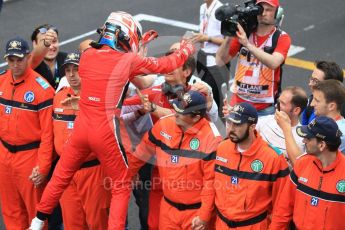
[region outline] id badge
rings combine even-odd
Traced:
[[[238,185],[239,181],[239,178],[235,176],[232,176],[231,179],[231,184]]]
[[[69,121],[67,124],[67,129],[73,129],[74,127],[74,122]]]
[[[5,109],[5,114],[11,114],[12,110],[12,107],[10,106],[6,106]]]

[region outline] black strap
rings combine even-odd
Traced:
[[[3,140],[1,140],[3,146],[7,148],[9,152],[14,153],[16,153],[20,151],[24,151],[34,149],[39,148],[40,142],[41,141],[37,141],[30,143],[22,145],[12,145],[8,143]]]
[[[166,202],[180,211],[182,211],[192,209],[199,209],[201,206],[201,202],[196,203],[192,204],[187,204],[177,203],[172,201],[166,197],[164,195],[164,198]]]
[[[100,163],[98,159],[93,159],[95,160],[91,160],[83,163],[80,168],[83,169],[81,168],[86,168],[93,167],[99,165],[100,165]]]
[[[273,53],[277,46],[278,40],[282,32],[279,28],[277,28],[273,35],[272,40],[272,46],[266,51],[264,52],[267,52],[271,54]],[[275,103],[276,103],[282,91],[282,84],[283,70],[283,66],[285,62],[285,61],[281,64],[280,69],[280,74],[277,89],[277,94],[276,94],[274,99]]]
[[[233,221],[228,219],[220,213],[220,211],[216,208],[217,213],[221,220],[226,223],[228,227],[232,228],[241,227],[252,225],[253,225],[262,221],[267,218],[267,211],[259,215],[249,219],[242,221]]]

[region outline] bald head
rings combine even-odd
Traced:
[[[82,53],[88,48],[91,47],[90,44],[90,43],[94,41],[91,39],[87,39],[83,41],[79,44],[79,52]]]
[[[180,49],[180,44],[181,43],[177,42],[173,44],[172,44],[170,48],[168,49],[171,50],[176,50]]]

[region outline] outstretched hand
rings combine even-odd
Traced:
[[[69,97],[68,97],[65,99],[61,101],[61,105],[65,106],[70,109],[77,110],[79,110],[79,104],[80,96],[76,96],[72,95]]]

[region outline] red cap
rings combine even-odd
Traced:
[[[275,7],[279,7],[280,5],[279,0],[257,0],[256,4],[263,3],[263,2]]]

